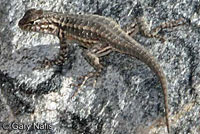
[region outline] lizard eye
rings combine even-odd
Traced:
[[[34,21],[30,21],[29,23],[33,25],[34,23]]]

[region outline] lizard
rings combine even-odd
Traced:
[[[108,54],[113,51],[116,51],[121,53],[126,54],[139,60],[147,65],[156,75],[160,81],[164,96],[164,103],[166,124],[168,133],[170,132],[169,116],[168,97],[168,90],[167,79],[162,68],[151,53],[146,49],[139,43],[130,36],[133,31],[130,33],[125,32],[120,26],[120,25],[111,18],[98,15],[90,14],[66,14],[39,9],[29,9],[19,21],[18,26],[23,30],[55,35],[59,38],[60,42],[60,50],[57,58],[52,60],[46,59],[41,63],[41,68],[51,67],[53,65],[62,65],[66,58],[69,52],[69,47],[71,43],[76,42],[84,48],[83,55],[90,65],[92,65],[96,71],[92,73],[88,73],[90,77],[99,75],[103,68],[102,64],[100,62],[100,58]],[[170,25],[166,25],[166,24],[154,29],[154,31],[158,31],[158,29],[176,26],[175,22]],[[148,33],[142,32],[150,37],[159,37],[159,36]]]

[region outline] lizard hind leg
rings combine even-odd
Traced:
[[[111,47],[109,46],[104,46],[97,45],[93,46],[91,49],[85,50],[83,51],[83,55],[86,60],[90,65],[94,67],[95,71],[94,72],[90,72],[83,76],[79,77],[83,81],[79,84],[74,86],[78,87],[77,91],[73,94],[71,98],[75,97],[85,84],[87,81],[88,80],[94,77],[95,77],[95,80],[93,82],[93,87],[95,87],[96,81],[96,80],[101,73],[103,68],[103,66],[100,62],[100,57],[104,56],[110,53],[111,51]]]
[[[164,42],[166,39],[161,35],[159,35],[159,32],[164,29],[167,29],[175,27],[182,25],[186,24],[185,23],[185,20],[182,18],[181,18],[177,20],[161,23],[161,24],[152,29],[151,28],[147,22],[144,17],[139,17],[138,19],[137,17],[137,22],[139,26],[139,30],[142,35],[149,38],[156,38],[160,40],[162,42]]]
[[[141,35],[142,35],[149,38],[157,38],[162,42],[164,42],[166,40],[163,36],[158,34],[162,29],[166,29],[176,27],[182,25],[186,24],[185,23],[185,20],[182,18],[181,18],[177,20],[166,22],[163,23],[159,25],[152,29],[151,28],[150,24],[147,23],[147,21],[144,16],[140,17],[137,17],[132,23],[127,25],[122,28],[129,36],[133,36],[137,34],[137,33],[141,33]]]

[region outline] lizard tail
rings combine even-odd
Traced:
[[[155,73],[159,80],[160,81],[164,96],[164,101],[165,113],[166,123],[168,134],[170,131],[169,120],[168,113],[169,115],[168,100],[168,94],[167,90],[168,90],[167,80],[163,70],[160,65],[159,65],[154,57],[142,46],[134,40],[129,38],[129,42],[127,42],[131,44],[126,45],[123,47],[120,45],[115,45],[116,51],[121,51],[119,52],[124,53],[136,58],[148,65],[153,72]]]

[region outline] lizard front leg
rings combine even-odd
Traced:
[[[39,61],[40,65],[39,66],[34,68],[35,70],[38,69],[40,70],[45,68],[49,68],[55,65],[58,66],[62,66],[67,59],[68,59],[70,52],[69,52],[71,48],[70,47],[66,40],[60,40],[60,47],[59,52],[56,58],[54,59],[49,59],[45,58],[43,61]]]

